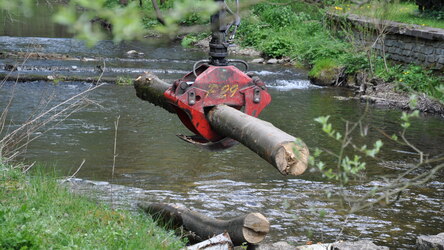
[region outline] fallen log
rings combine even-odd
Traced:
[[[14,72],[10,73],[0,73],[0,79],[3,80],[22,82],[39,81],[52,81],[56,82],[61,81],[86,82],[91,83],[97,83],[98,81],[111,83],[115,83],[118,81],[117,77],[84,76],[68,75],[59,75],[61,74],[53,75],[42,75],[22,74]]]
[[[193,233],[195,241],[203,241],[219,234],[226,232],[229,234],[234,246],[238,246],[244,243],[255,244],[261,242],[265,237],[269,231],[270,224],[266,218],[261,213],[251,213],[228,220],[222,220],[211,218],[186,208],[184,208],[162,203],[155,203],[151,204],[143,203],[138,203],[138,207],[166,225],[168,225],[175,229],[182,226],[185,230]]]
[[[275,167],[282,175],[300,175],[306,170],[308,162],[309,151],[305,144],[299,139],[292,136],[277,128],[270,123],[245,114],[235,109],[225,105],[217,105],[209,111],[207,117],[210,124],[219,134],[236,140],[256,153]],[[161,80],[152,73],[145,73],[136,80],[134,85],[136,90],[136,95],[141,99],[152,103],[163,108],[172,113],[176,112],[174,106],[169,104],[163,94],[171,85]]]

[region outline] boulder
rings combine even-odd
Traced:
[[[279,61],[275,58],[270,58],[272,59],[267,60],[267,64],[277,64],[278,62]]]
[[[293,246],[283,241],[281,241],[279,242],[267,244],[261,244],[257,246],[255,246],[254,250],[294,250],[295,248],[295,246]]]
[[[143,52],[139,52],[135,50],[130,50],[126,52],[127,56],[134,57],[139,56],[143,56],[144,54]]]
[[[373,250],[387,250],[390,248],[383,246],[378,246],[371,241],[367,240],[358,240],[360,241],[348,242],[344,242],[336,243],[332,244],[332,250],[354,250],[358,249]]]
[[[309,74],[309,79],[312,84],[322,86],[346,86],[347,80],[347,78],[345,72],[345,68],[341,67],[337,66],[339,67],[327,67],[320,70],[315,73],[313,73],[313,69]]]
[[[300,246],[292,249],[301,250],[384,250],[389,249],[388,247],[375,245],[374,243],[368,240],[358,240],[360,241],[348,242],[350,241],[342,242],[328,243],[320,244],[322,243]]]
[[[437,235],[422,235],[417,238],[416,245],[417,249],[422,250],[431,249],[435,249],[444,250],[444,233],[441,233]]]
[[[265,59],[263,58],[256,58],[258,59],[254,59],[250,62],[252,63],[256,63],[259,64],[264,63]]]

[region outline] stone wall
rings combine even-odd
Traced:
[[[412,25],[388,21],[382,21],[354,15],[340,16],[335,14],[331,14],[331,19],[344,26],[344,21],[352,24],[351,26],[356,38],[357,42],[367,47],[371,47],[376,50],[381,54],[385,53],[388,59],[404,63],[412,63],[422,65],[432,69],[444,71],[444,29],[426,27],[418,25]]]

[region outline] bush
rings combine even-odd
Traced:
[[[254,21],[246,20],[247,21],[243,22],[238,31],[238,35],[241,39],[241,44],[244,46],[250,46],[255,47],[259,46],[262,42],[268,38],[268,36],[271,32],[270,30],[265,27],[268,26],[263,23],[258,23]]]
[[[292,10],[289,6],[277,6],[266,4],[259,4],[254,8],[254,13],[261,16],[264,21],[270,24],[274,27],[279,29],[287,27],[293,25],[298,21],[298,17]]]
[[[284,38],[278,37],[280,36],[276,36],[266,41],[262,44],[262,50],[265,55],[269,57],[276,57],[276,58],[288,55],[290,51],[292,46],[292,42],[291,41]]]

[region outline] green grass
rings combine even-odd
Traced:
[[[39,174],[35,176],[25,175],[19,171],[0,163],[0,249],[179,249],[184,245],[172,232],[168,232],[157,226],[150,217],[141,214],[137,215],[124,211],[114,210],[73,194],[57,183],[56,179]]]
[[[331,75],[326,77],[328,78],[335,78],[336,73],[335,69],[339,68],[340,66],[337,62],[336,60],[330,58],[326,58],[315,62],[314,66],[313,67],[309,72],[309,76],[314,77],[319,77],[324,73],[328,73]]]
[[[440,28],[444,29],[444,13],[436,13],[436,16],[433,17],[429,15],[420,14],[418,11],[418,6],[413,3],[394,3],[384,4],[383,1],[374,1],[369,4],[363,5],[359,7],[355,5],[345,4],[335,6],[330,9],[338,13],[350,13],[384,20],[388,20],[410,24],[420,25],[422,26]]]

